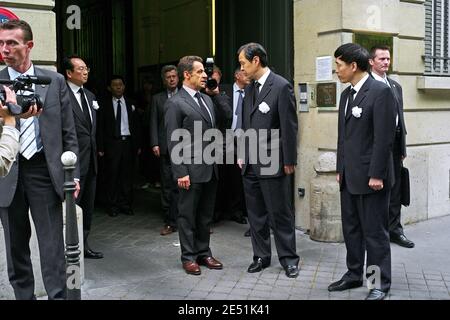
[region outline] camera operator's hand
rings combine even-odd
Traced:
[[[4,119],[4,125],[9,126],[15,127],[16,125],[16,121],[14,116],[10,114],[9,110],[8,110],[7,106],[3,106],[3,105],[0,101],[0,117]],[[6,86],[4,86],[4,88],[6,95],[6,102],[9,103],[17,104],[15,92],[10,89]]]
[[[212,90],[208,88],[205,89],[206,94],[208,94],[210,96],[215,96],[219,94],[220,94],[220,92],[219,87],[217,87],[213,90]]]
[[[19,116],[22,119],[27,119],[35,116],[39,116],[42,113],[43,109],[42,109],[38,111],[38,108],[36,104],[35,104],[30,107],[28,112],[24,113]]]

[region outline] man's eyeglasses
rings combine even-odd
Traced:
[[[82,72],[87,71],[85,72],[90,72],[90,68],[88,67],[81,66],[74,69],[77,69],[75,70]]]

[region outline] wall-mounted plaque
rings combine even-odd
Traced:
[[[317,99],[317,106],[320,108],[336,108],[337,104],[336,100],[337,96],[337,87],[336,82],[331,82],[329,83],[319,83],[318,82],[316,91]]]

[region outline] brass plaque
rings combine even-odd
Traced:
[[[337,91],[337,87],[336,82],[332,82],[330,83],[319,83],[318,82],[316,92],[317,90],[317,106],[320,108],[336,108],[337,104],[336,99]]]

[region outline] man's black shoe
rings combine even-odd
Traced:
[[[241,224],[247,224],[247,219],[244,217],[242,212],[240,211],[236,211],[238,212],[234,212],[229,219],[236,222],[236,223]]]
[[[399,235],[391,235],[390,237],[390,241],[399,245],[406,248],[414,248],[415,244],[411,240],[407,239],[405,235],[403,234]]]
[[[109,211],[108,214],[110,217],[114,217],[118,216],[118,212],[116,211]]]
[[[90,249],[84,251],[84,258],[87,259],[101,259],[103,258],[103,254],[100,252],[96,252]]]
[[[133,216],[134,214],[134,213],[133,209],[123,209],[121,210],[122,214],[130,216]]]
[[[264,263],[262,259],[260,258],[259,258],[255,260],[254,261],[249,267],[247,271],[249,273],[254,273],[261,272],[261,271],[271,265],[269,264],[271,263]]]
[[[299,268],[296,266],[289,266],[285,267],[285,273],[288,278],[297,278],[299,274]]]
[[[366,298],[365,300],[383,300],[386,298],[387,294],[387,293],[381,290],[377,289],[372,289],[369,294]]]
[[[363,285],[363,281],[352,281],[342,280],[342,279],[333,283],[328,286],[328,291],[332,292],[335,291],[342,291],[354,288],[360,287]]]

